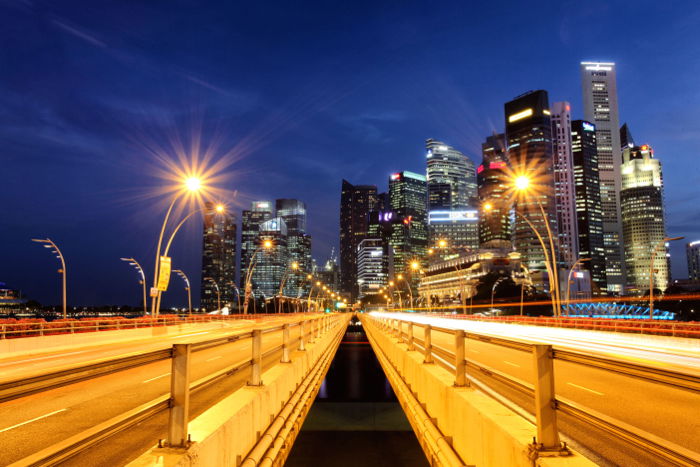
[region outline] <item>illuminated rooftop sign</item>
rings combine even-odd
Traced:
[[[533,110],[531,107],[520,112],[513,114],[508,117],[508,122],[511,123],[515,122],[533,115]]]
[[[587,122],[583,122],[582,125],[584,131],[595,131],[595,126],[592,124]]]

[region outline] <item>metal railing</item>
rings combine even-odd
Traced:
[[[483,388],[484,383],[468,375],[467,368],[476,370],[533,399],[535,408],[534,412],[537,435],[531,449],[538,452],[566,452],[566,446],[561,443],[557,426],[557,412],[564,413],[676,465],[700,466],[700,454],[610,417],[556,395],[554,383],[555,379],[554,364],[555,359],[579,364],[700,393],[700,377],[695,375],[566,350],[559,350],[548,344],[531,343],[523,340],[502,338],[395,318],[369,316],[371,323],[380,330],[396,338],[399,343],[406,343],[408,351],[420,349],[424,356],[423,363],[430,364],[436,362],[454,374],[454,387],[475,385]],[[494,369],[465,358],[465,348],[468,338],[521,351],[531,353],[534,370],[534,384],[528,383]],[[442,333],[454,337],[454,348],[448,349],[433,344],[433,333]],[[414,336],[415,327],[423,328],[423,339]]]
[[[305,350],[306,344],[310,343],[336,328],[342,319],[340,315],[329,314],[303,313],[295,321],[272,325],[257,325],[251,330],[234,332],[228,336],[191,343],[175,344],[166,348],[124,357],[107,358],[100,362],[77,366],[64,370],[0,383],[0,403],[40,392],[159,361],[171,360],[170,392],[69,438],[65,441],[59,442],[19,461],[15,465],[52,465],[81,453],[110,436],[168,409],[169,415],[167,438],[164,443],[160,439],[159,446],[184,447],[189,445],[188,432],[190,395],[206,388],[226,377],[251,367],[247,385],[262,386],[263,359],[281,351],[280,363],[289,363],[291,349]],[[249,358],[190,383],[191,354],[216,346],[250,338],[251,353]],[[282,331],[280,344],[263,351],[263,336]],[[290,328],[299,326],[299,338],[290,338]]]
[[[0,323],[0,339],[6,339],[52,335],[81,333],[103,331],[123,330],[141,328],[168,326],[182,324],[245,320],[261,321],[266,319],[304,315],[310,313],[287,313],[283,314],[248,314],[226,315],[194,315],[181,317],[177,315],[161,315],[156,318],[147,317],[124,318],[120,317],[110,318],[91,318],[71,320],[57,320],[53,321],[33,320],[25,322],[9,323]]]

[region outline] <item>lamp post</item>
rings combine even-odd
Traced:
[[[653,318],[653,312],[654,300],[653,296],[654,276],[654,263],[657,250],[667,242],[679,240],[684,239],[683,235],[678,237],[666,237],[661,241],[653,248],[650,260],[650,271],[649,275],[650,279],[649,292],[649,311],[650,309],[649,319],[652,320]]]
[[[286,270],[280,283],[280,286],[278,294],[278,302],[279,300],[278,309],[278,313],[282,313],[282,304],[283,288],[286,283],[289,276],[291,270],[296,271],[299,267],[298,262],[294,262],[290,263]]]
[[[566,306],[566,313],[568,317],[570,314],[570,286],[572,282],[571,277],[573,272],[577,266],[584,262],[592,260],[589,258],[579,258],[571,267],[567,276],[567,283]]]
[[[57,255],[56,257],[61,261],[61,269],[58,270],[59,274],[62,274],[62,315],[63,319],[67,319],[67,289],[66,266],[64,257],[58,247],[53,241],[48,238],[44,239],[33,239],[31,240],[38,243],[42,243],[45,248],[51,249],[51,252]]]
[[[401,281],[402,280],[405,282],[408,288],[409,296],[409,307],[413,308],[413,299],[412,292],[410,284],[402,273],[397,275],[397,280]]]
[[[191,292],[190,282],[187,276],[183,271],[178,269],[179,270],[173,270],[173,272],[177,273],[179,277],[181,277],[185,283],[185,290],[187,291],[188,297],[188,313],[190,317],[192,315],[192,311]]]
[[[240,291],[234,281],[230,281],[231,286],[232,285],[236,292],[237,296],[237,305],[238,305],[237,309],[237,313],[240,313],[241,309],[241,302]]]
[[[271,240],[265,240],[262,244],[255,249],[251,257],[245,277],[244,286],[244,293],[243,314],[247,314],[249,301],[252,290],[252,285],[251,283],[252,275],[257,259],[257,253],[263,249],[268,249],[272,248],[273,244]]]
[[[491,300],[491,307],[492,311],[494,307],[494,301],[495,291],[497,287],[498,283],[499,284],[506,279],[506,277],[502,277],[497,280],[494,283],[492,287]]]
[[[309,293],[307,300],[307,311],[311,312],[311,299],[314,287],[314,286],[320,289],[322,285],[321,281],[316,281],[314,285],[313,281],[312,284],[310,288]]]
[[[147,302],[146,285],[146,281],[144,272],[140,264],[133,258],[120,258],[120,260],[127,262],[137,270],[141,278],[139,282],[142,286],[143,290],[143,298],[144,314],[147,314]]]
[[[220,290],[217,281],[210,277],[205,277],[204,280],[212,282],[215,287],[216,292],[217,296],[217,307],[219,312],[221,312],[220,294]]]
[[[520,309],[520,316],[524,315],[523,314],[524,302],[524,291],[525,279],[525,275],[526,273],[529,277],[529,271],[526,266],[524,266],[521,262],[520,266],[523,271],[523,276],[521,280],[521,288]]]

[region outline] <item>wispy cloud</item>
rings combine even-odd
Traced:
[[[62,21],[55,19],[51,22],[62,30],[93,45],[98,46],[96,47],[106,48],[107,44],[88,33],[73,26],[71,26]]]

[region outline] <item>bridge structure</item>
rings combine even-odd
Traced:
[[[459,466],[476,465],[700,465],[697,412],[700,402],[700,339],[637,335],[456,319],[443,315],[381,312],[365,313],[302,313],[244,317],[198,322],[194,320],[131,328],[124,324],[105,332],[59,333],[0,340],[0,464],[18,466],[42,465],[225,466],[283,465],[291,449],[351,319],[358,316],[375,353],[431,465]]]

